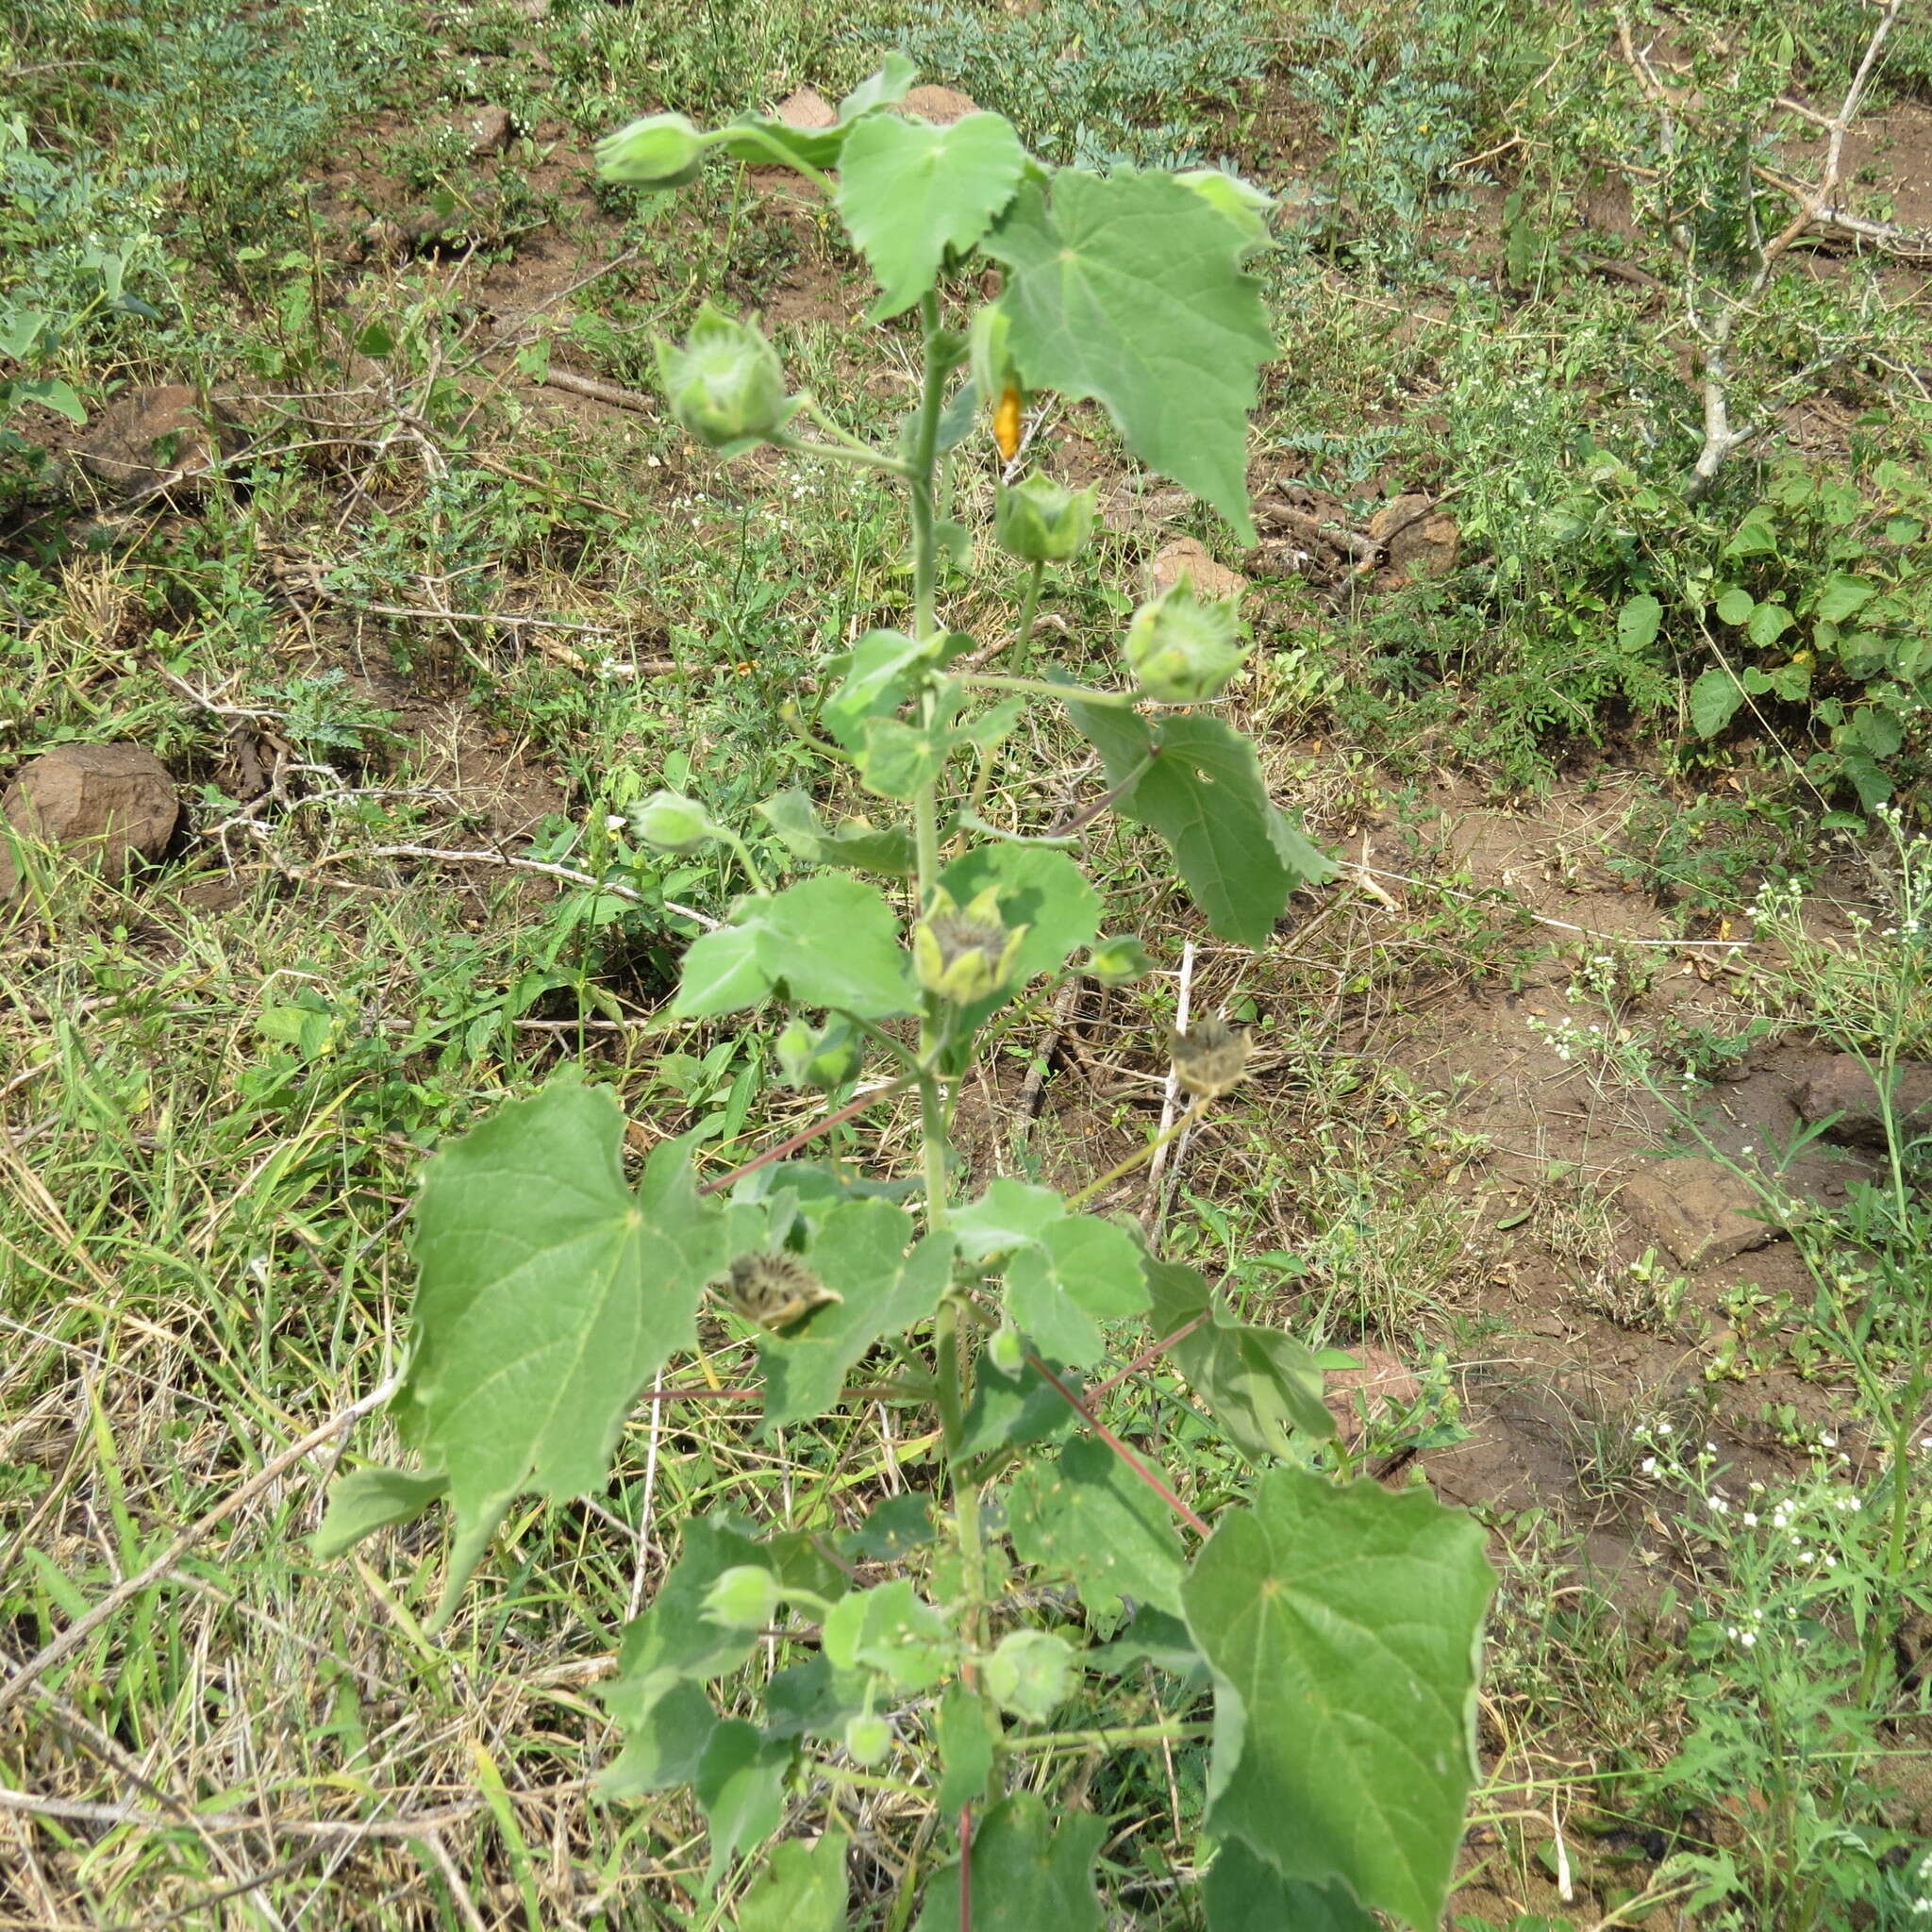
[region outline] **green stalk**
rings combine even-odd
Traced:
[[[1016,676],[1024,675],[1028,662],[1032,634],[1042,585],[1045,567],[1043,561],[1035,561],[1031,566],[1016,640],[1009,659],[1011,672]]]

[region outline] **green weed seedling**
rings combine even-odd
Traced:
[[[1218,1304],[1205,1277],[1089,1205],[1154,1148],[1073,1193],[1003,1178],[972,1192],[955,1152],[955,1108],[977,1063],[1069,974],[1116,986],[1147,970],[1074,856],[1104,811],[1157,832],[1216,935],[1259,949],[1292,892],[1331,868],[1269,799],[1255,747],[1211,708],[1248,650],[1236,612],[1182,582],[1132,613],[1110,682],[1027,673],[1041,579],[1088,542],[1095,501],[1038,473],[1000,484],[995,536],[1024,585],[1017,634],[979,639],[947,626],[940,594],[971,562],[969,533],[945,516],[950,470],[987,425],[1010,468],[1038,396],[1098,401],[1138,458],[1192,491],[1247,537],[1246,422],[1273,341],[1246,259],[1266,243],[1265,198],[1229,175],[1046,166],[991,112],[939,127],[896,111],[913,71],[894,58],[812,132],[756,114],[707,132],[675,113],[631,124],[599,150],[606,179],[662,189],[693,179],[711,157],[791,167],[825,191],[879,288],[871,319],[917,340],[918,398],[889,447],[866,443],[800,392],[757,325],[707,305],[685,342],[658,351],[668,403],[691,438],[729,458],[761,445],[892,479],[910,510],[910,599],[903,627],[869,629],[836,661],[816,718],[794,722],[827,768],[820,797],[786,790],[733,825],[668,789],[632,808],[632,835],[663,853],[727,852],[747,890],[684,954],[673,1019],[758,1017],[784,1081],[831,1095],[817,1125],[729,1172],[703,1174],[703,1130],[658,1142],[635,1189],[622,1173],[625,1120],[610,1091],[564,1074],[442,1149],[425,1171],[417,1220],[413,1356],[393,1412],[422,1466],[358,1469],[336,1484],[320,1547],[332,1552],[446,1498],[456,1524],[436,1626],[443,1625],[514,1500],[599,1491],[632,1405],[707,1391],[671,1367],[697,1345],[700,1313],[756,1338],[765,1436],[840,1410],[895,1406],[933,1430],[943,1490],[886,1500],[858,1530],[771,1532],[740,1513],[691,1514],[657,1597],[626,1626],[603,1698],[625,1740],[604,1783],[610,1799],[689,1788],[709,1826],[707,1891],[759,1874],[727,1910],[743,1925],[843,1926],[858,1803],[887,1792],[929,1819],[904,1871],[867,1882],[878,1924],[1100,1931],[1096,1866],[1138,1751],[1167,1752],[1206,1804],[1185,1896],[1208,1925],[1440,1924],[1473,1778],[1476,1633],[1493,1584],[1478,1526],[1426,1494],[1331,1478],[1314,1450],[1333,1432],[1311,1350]],[[1109,1353],[1172,1365],[1249,1474],[1215,1492],[1212,1521],[1103,1420]],[[1105,767],[1090,802],[1033,831],[993,823],[988,792],[1028,705],[1061,708]],[[917,1178],[810,1158],[813,1140],[904,1095],[919,1111]],[[1242,1079],[1246,1034],[1206,1020],[1171,1042],[1191,1123]],[[981,261],[1004,272],[1000,295],[966,316],[953,307]],[[1123,1673],[1154,1688],[1116,1724]],[[854,788],[870,795],[864,818],[826,816]]]

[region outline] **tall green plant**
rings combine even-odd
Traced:
[[[826,759],[879,801],[883,820],[827,824],[810,796],[782,792],[760,808],[802,875],[772,882],[739,830],[668,791],[638,808],[635,833],[663,850],[729,847],[748,890],[685,954],[675,1016],[771,1015],[786,1078],[836,1097],[819,1126],[731,1173],[701,1181],[696,1134],[659,1142],[636,1187],[622,1173],[623,1119],[609,1092],[559,1077],[437,1155],[422,1188],[413,1360],[394,1411],[424,1469],[360,1469],[338,1484],[321,1543],[331,1550],[447,1497],[457,1523],[441,1622],[517,1495],[566,1498],[604,1485],[619,1429],[641,1390],[694,1343],[703,1306],[757,1335],[766,1433],[863,1399],[934,1414],[946,1484],[940,1512],[889,1504],[857,1534],[773,1533],[723,1511],[692,1519],[657,1599],[625,1629],[605,1699],[626,1741],[605,1784],[614,1796],[690,1786],[710,1826],[710,1885],[779,1828],[788,1803],[828,1811],[821,1836],[781,1847],[745,1906],[746,1923],[847,1923],[839,1793],[920,1779],[953,1862],[926,1883],[909,1867],[891,1924],[1096,1927],[1100,1816],[1044,1806],[1039,1779],[1070,1750],[1206,1749],[1205,1912],[1208,1925],[1438,1924],[1472,1781],[1475,1639],[1491,1583],[1477,1527],[1428,1496],[1317,1474],[1310,1448],[1332,1432],[1314,1356],[1291,1337],[1233,1319],[1192,1269],[1160,1260],[1133,1224],[1085,1210],[1125,1166],[1070,1195],[1008,1178],[967,1189],[951,1133],[961,1085],[1032,994],[1078,973],[1116,984],[1144,970],[1131,935],[1103,936],[1103,902],[1074,860],[1075,834],[1014,835],[982,818],[983,776],[1029,702],[1062,707],[1102,757],[1107,787],[1077,817],[1113,810],[1159,833],[1216,932],[1258,949],[1291,891],[1330,869],[1269,799],[1254,747],[1211,708],[1245,647],[1234,612],[1181,584],[1134,615],[1113,682],[1021,675],[1041,573],[1086,541],[1092,503],[1040,478],[1003,491],[996,528],[1029,589],[1008,661],[942,621],[941,559],[965,548],[943,514],[948,463],[986,420],[1010,459],[1029,398],[1045,390],[1101,401],[1134,452],[1246,530],[1245,419],[1273,341],[1245,258],[1266,241],[1261,198],[1231,177],[1047,168],[991,113],[939,127],[895,112],[912,70],[895,59],[810,133],[756,115],[706,133],[675,114],[632,124],[600,151],[607,177],[661,186],[690,179],[710,153],[789,164],[825,187],[881,289],[874,317],[915,316],[924,377],[894,444],[868,445],[798,393],[757,326],[710,308],[659,358],[670,405],[692,437],[728,456],[761,443],[891,476],[907,494],[914,570],[907,627],[869,631],[842,657],[819,720]],[[1256,1473],[1208,1521],[1097,1417],[1082,1382],[1138,1323]],[[904,1091],[919,1101],[921,1197],[800,1155],[817,1134]],[[1173,1041],[1192,1121],[1241,1079],[1245,1036],[1210,1021]],[[1154,1665],[1167,1688],[1165,1715],[1123,1730],[1095,1729],[1090,1708],[1108,1676]],[[773,1645],[761,1722],[721,1714],[708,1690]],[[1000,297],[956,326],[946,278],[979,255],[1006,271]]]

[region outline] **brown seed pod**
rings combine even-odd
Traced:
[[[710,1291],[747,1319],[776,1334],[798,1324],[818,1308],[843,1300],[795,1257],[780,1253],[745,1255],[734,1258],[726,1274],[709,1284]]]
[[[1214,1098],[1230,1091],[1244,1077],[1250,1044],[1248,1031],[1211,1018],[1199,1021],[1185,1032],[1169,1032],[1169,1044],[1175,1076],[1182,1090],[1196,1097]]]

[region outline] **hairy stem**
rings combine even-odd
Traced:
[[[1036,561],[1031,566],[1016,639],[1009,658],[1009,667],[1015,676],[1024,675],[1029,659],[1031,641],[1045,569],[1044,562]]]

